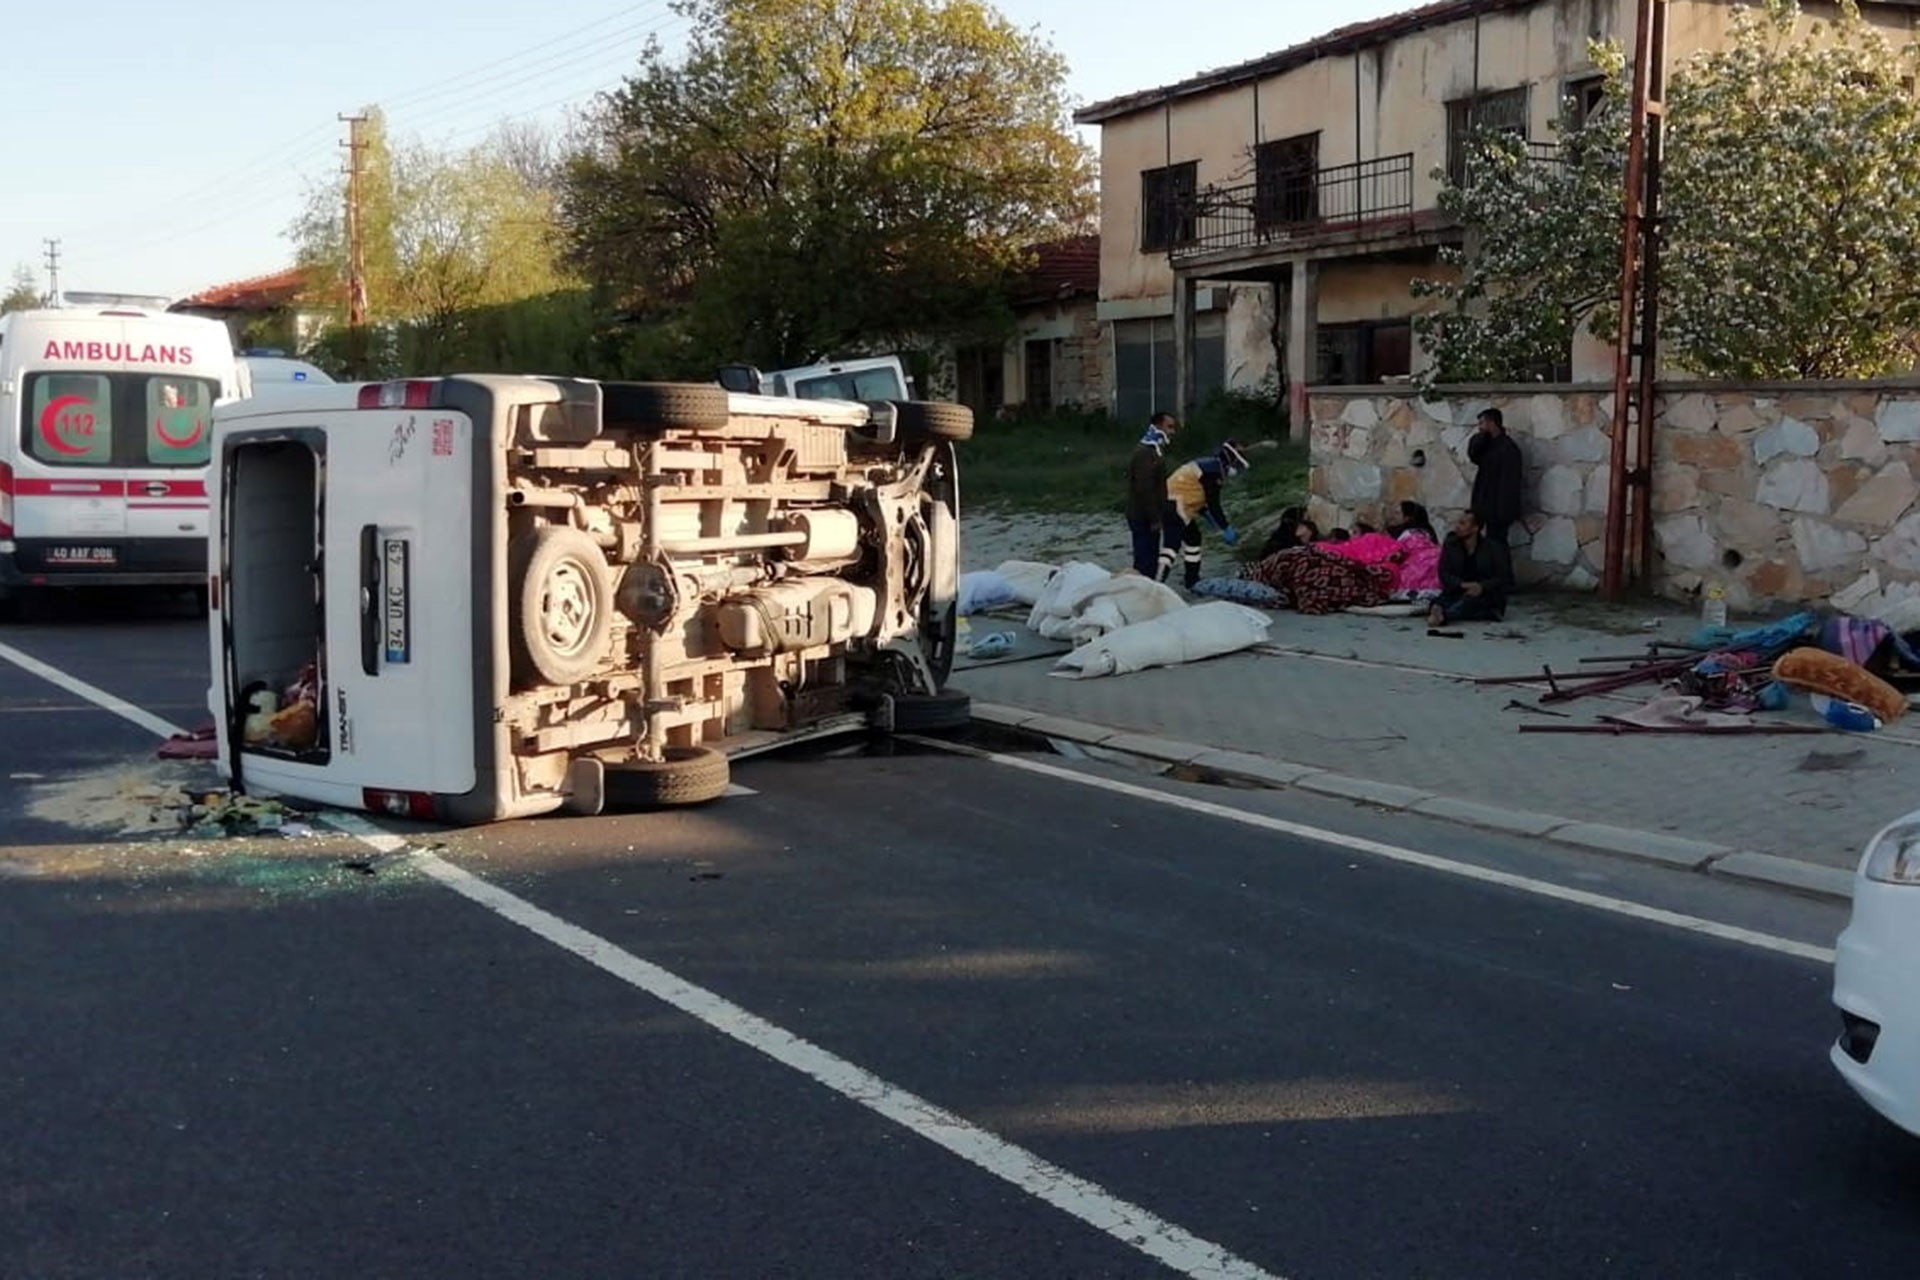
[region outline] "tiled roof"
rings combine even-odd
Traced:
[[[1141,91],[1090,105],[1075,113],[1076,123],[1094,124],[1159,107],[1172,101],[1270,77],[1328,56],[1345,54],[1390,41],[1404,35],[1486,13],[1532,6],[1542,0],[1440,0],[1415,9],[1343,27],[1322,36],[1251,61],[1204,73],[1169,86]]]
[[[1088,234],[1030,246],[1031,262],[1013,283],[1010,298],[1017,306],[1097,295],[1099,286],[1100,242],[1098,235]]]
[[[295,267],[281,272],[214,286],[175,303],[173,308],[198,307],[237,310],[275,310],[295,300],[306,289],[307,273],[304,268]]]

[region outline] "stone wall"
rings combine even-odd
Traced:
[[[1920,593],[1920,381],[1766,386],[1675,384],[1663,387],[1655,425],[1655,590],[1680,599],[1713,582],[1725,588],[1733,608],[1829,601],[1845,609],[1865,609]],[[1430,400],[1408,389],[1370,388],[1315,391],[1311,399],[1312,515],[1323,526],[1378,521],[1404,497],[1423,502],[1441,525],[1467,504],[1472,483],[1465,449],[1480,410],[1498,406],[1528,462],[1524,530],[1514,529],[1516,568],[1523,580],[1589,590],[1598,583],[1602,562],[1613,400],[1609,387],[1452,388]]]

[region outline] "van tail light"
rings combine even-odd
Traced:
[[[221,610],[221,575],[212,573],[209,578],[208,593],[209,613],[218,614]]]
[[[437,807],[433,793],[367,788],[363,790],[363,807],[371,812],[400,817],[430,821],[437,817]]]
[[[431,406],[436,383],[431,380],[406,380],[363,385],[358,392],[358,409],[403,408],[423,408]]]
[[[0,538],[9,538],[13,536],[13,521],[14,473],[11,466],[0,462]]]

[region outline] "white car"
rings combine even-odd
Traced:
[[[1886,1118],[1907,1131],[1920,1136],[1920,984],[1914,975],[1920,974],[1920,810],[1891,823],[1870,841],[1856,876],[1850,923],[1838,941],[1833,996],[1843,1018],[1843,1032],[1831,1051],[1832,1062],[1855,1091]]]

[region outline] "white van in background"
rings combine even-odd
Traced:
[[[722,372],[721,383],[731,391],[814,400],[838,400],[865,403],[911,400],[913,383],[902,361],[896,356],[845,359],[764,373],[745,365],[730,366]]]
[[[240,398],[252,397],[258,389],[282,385],[332,385],[336,380],[311,362],[292,357],[277,349],[257,348],[243,351],[238,359],[241,382]]]
[[[241,395],[240,375],[227,328],[216,320],[172,314],[150,302],[69,294],[80,305],[13,312],[0,317],[0,599],[45,589],[88,585],[205,587],[208,504],[206,484],[214,405]]]

